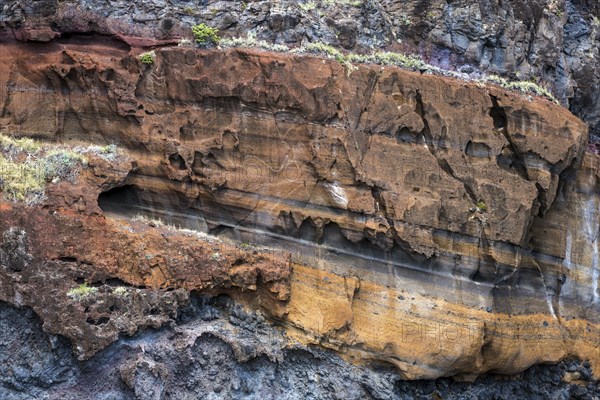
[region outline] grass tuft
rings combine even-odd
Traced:
[[[113,145],[103,146],[82,146],[70,147],[54,144],[44,144],[29,138],[14,138],[0,134],[0,190],[7,201],[23,201],[30,205],[38,203],[44,198],[45,190],[48,183],[57,183],[61,181],[68,181],[72,182],[76,180],[81,170],[88,167],[88,161],[86,155],[93,154],[106,160],[115,160],[117,155],[117,147]]]
[[[72,289],[67,292],[67,296],[71,297],[71,298],[76,300],[80,300],[84,298],[97,292],[98,290],[97,288],[88,286],[87,282],[85,282],[77,287]]]

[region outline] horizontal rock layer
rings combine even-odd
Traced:
[[[192,38],[191,27],[202,21],[218,29],[220,35],[246,37],[249,33],[264,41],[296,47],[311,42],[322,42],[344,50],[369,53],[375,48],[418,54],[431,64],[475,76],[483,72],[536,82],[549,87],[565,106],[589,124],[594,142],[600,139],[600,70],[598,62],[600,55],[600,6],[596,0],[455,0],[451,2],[440,0],[317,1],[305,3],[290,0],[237,2],[214,0],[207,0],[197,4],[154,0],[110,1],[39,0],[30,5],[14,0],[7,0],[0,12],[0,33],[24,41],[48,41],[61,35],[98,33],[117,36],[135,46],[177,42],[181,37]]]
[[[539,362],[556,362],[570,355],[588,360],[599,371],[597,157],[586,153],[587,127],[569,112],[545,100],[523,98],[500,89],[377,66],[349,67],[318,58],[277,55],[247,50],[201,51],[189,48],[158,48],[156,63],[146,66],[123,43],[102,38],[70,37],[41,45],[4,44],[0,70],[2,88],[0,124],[1,133],[38,138],[46,142],[118,144],[123,157],[111,164],[94,160],[76,185],[49,183],[47,201],[34,208],[11,204],[2,205],[3,245],[22,249],[22,259],[7,262],[2,271],[3,300],[32,307],[43,318],[47,330],[69,337],[87,358],[125,333],[170,322],[169,318],[151,319],[152,309],[165,316],[186,299],[187,290],[227,292],[253,307],[261,306],[297,341],[333,348],[357,362],[384,361],[395,365],[406,380],[447,376],[469,379],[488,371],[512,374]],[[96,283],[111,305],[111,278],[142,290],[163,288],[163,296],[153,302],[130,306],[141,311],[128,319],[68,298],[66,291],[80,279]],[[240,250],[227,240],[219,246],[127,220],[139,213],[244,243]],[[40,283],[49,276],[57,282],[47,297],[39,296]],[[69,323],[59,327],[61,307],[74,310]],[[62,299],[49,308],[49,298]]]
[[[597,394],[600,390],[592,381],[589,364],[568,361],[555,366],[537,366],[520,375],[518,379],[490,376],[474,384],[456,382],[446,378],[433,381],[401,381],[391,367],[368,368],[349,364],[330,351],[315,348],[287,347],[284,336],[258,314],[247,312],[224,296],[213,298],[192,295],[190,304],[181,309],[181,317],[173,327],[144,333],[132,338],[123,338],[90,360],[79,363],[72,355],[67,340],[43,332],[41,321],[28,309],[17,309],[0,301],[0,341],[13,352],[0,350],[0,389],[5,399],[14,400],[31,398],[44,399],[62,398],[66,400],[89,398],[149,399],[199,397],[217,398],[278,397],[317,399],[407,399],[441,396],[445,399],[457,399],[467,397],[495,397],[503,400],[519,396],[551,397],[559,394],[568,397],[583,398]],[[11,354],[18,356],[19,364],[14,363]]]

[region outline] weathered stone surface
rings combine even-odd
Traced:
[[[441,397],[445,399],[478,398],[494,398],[508,400],[515,397],[548,398],[559,396],[566,398],[584,398],[598,394],[598,385],[592,382],[589,365],[569,360],[556,366],[536,366],[514,379],[492,375],[473,384],[459,383],[447,378],[434,381],[402,381],[392,368],[383,366],[374,367],[350,365],[331,351],[301,346],[286,348],[284,336],[265,321],[251,324],[245,322],[260,321],[262,316],[240,308],[222,296],[215,298],[192,296],[190,305],[181,311],[185,317],[177,321],[176,325],[130,338],[123,338],[90,360],[78,363],[73,356],[67,340],[43,332],[41,322],[30,309],[17,309],[0,301],[0,391],[6,400],[60,398],[70,400],[85,398],[109,399],[172,398],[198,397],[235,399],[252,397],[294,399],[407,399]]]
[[[21,40],[48,40],[56,33],[98,33],[116,36],[135,46],[172,43],[183,37],[191,37],[191,26],[201,21],[220,29],[223,36],[245,36],[250,32],[262,40],[295,46],[317,41],[358,52],[369,52],[374,48],[383,48],[419,54],[433,64],[476,76],[482,71],[527,80],[532,80],[551,87],[559,99],[588,124],[595,142],[600,134],[600,72],[599,68],[600,8],[596,0],[510,0],[506,1],[460,0],[449,2],[441,0],[400,1],[396,0],[371,0],[347,2],[318,1],[303,3],[290,0],[241,2],[210,0],[199,3],[137,0],[131,1],[72,1],[40,0],[31,5],[11,0],[0,9],[0,30]]]
[[[48,142],[118,144],[123,156],[112,163],[93,159],[77,184],[49,184],[46,202],[34,209],[8,203],[2,206],[3,248],[20,244],[14,228],[26,231],[27,246],[18,251],[31,257],[2,271],[3,300],[31,307],[43,318],[46,330],[68,337],[86,358],[115,341],[119,334],[171,323],[178,305],[187,303],[187,291],[226,292],[247,305],[265,310],[294,340],[333,348],[357,362],[384,362],[394,364],[404,379],[450,376],[468,380],[486,372],[513,374],[539,362],[557,362],[566,357],[588,358],[598,372],[598,303],[593,295],[596,265],[582,227],[590,218],[569,196],[569,177],[576,175],[587,144],[587,127],[567,111],[543,99],[529,99],[495,88],[376,66],[361,66],[351,71],[339,63],[316,58],[267,54],[250,50],[210,51],[170,47],[158,49],[156,62],[146,67],[135,58],[138,51],[108,39],[75,37],[53,41],[39,49],[13,42],[4,45],[0,71],[3,86],[1,132],[36,137]],[[238,248],[226,241],[220,245],[128,219],[139,213],[246,243]],[[564,210],[575,210],[571,242],[578,243],[566,257],[565,232],[557,232],[549,244],[538,229],[560,223]],[[577,178],[583,193],[595,193],[594,156],[588,153]],[[98,285],[97,293],[75,302],[66,293],[83,279]],[[128,302],[116,298],[111,278],[141,294]],[[162,367],[145,364],[157,376],[165,377]],[[130,368],[124,370],[123,379],[134,387]],[[48,292],[38,292],[43,281],[54,282]],[[564,258],[579,266],[558,269]],[[110,306],[132,308],[127,317]],[[248,243],[281,249],[271,253]],[[291,281],[289,253],[294,255]],[[65,323],[61,313],[72,310]]]

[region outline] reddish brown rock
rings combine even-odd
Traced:
[[[578,172],[587,140],[587,127],[565,110],[546,100],[526,98],[497,88],[368,64],[351,71],[337,62],[302,56],[277,55],[248,50],[204,51],[188,48],[158,48],[155,64],[145,66],[136,58],[140,51],[107,39],[86,42],[78,37],[50,42],[41,52],[15,42],[4,46],[7,57],[0,61],[0,83],[5,86],[0,127],[3,133],[38,137],[46,142],[118,144],[124,158],[112,163],[92,162],[77,185],[48,185],[48,202],[27,210],[20,205],[3,205],[2,231],[13,237],[13,228],[24,229],[29,247],[20,263],[31,265],[0,276],[8,302],[31,305],[46,322],[46,329],[70,337],[87,357],[115,339],[118,333],[167,323],[189,290],[227,292],[249,304],[267,309],[296,340],[334,348],[358,361],[382,361],[395,364],[407,379],[455,376],[469,380],[484,372],[516,373],[535,363],[552,362],[571,356],[589,359],[598,366],[598,306],[594,293],[597,265],[593,246],[587,246],[581,228],[586,215],[568,197],[567,177]],[[73,302],[66,294],[78,279],[101,283],[116,279],[139,290],[162,289],[159,300],[130,306],[139,311],[130,320],[118,315],[106,322],[105,310],[91,307],[86,318],[85,301]],[[128,220],[139,213],[237,240],[240,245],[213,243]],[[403,329],[435,325],[453,330],[468,326],[469,342],[438,334],[433,347],[427,334],[407,344]],[[57,282],[42,304],[34,296],[36,285],[19,283],[30,272],[37,279],[49,275]],[[578,209],[570,243],[582,244],[567,257],[566,235],[560,231],[565,211]],[[110,284],[101,284],[97,294],[105,305],[115,300]],[[594,193],[596,183],[584,166],[579,179]],[[63,305],[75,315],[63,327],[58,324]],[[540,229],[553,226],[552,244],[546,244]],[[295,256],[294,279],[290,282],[289,252]],[[264,253],[256,244],[272,246],[285,251]],[[506,328],[527,333],[506,339]],[[50,298],[63,299],[55,308],[46,306]],[[558,268],[567,259],[578,267]]]

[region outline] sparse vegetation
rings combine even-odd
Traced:
[[[320,42],[313,42],[315,43],[310,43],[301,49],[305,52],[321,55],[334,59],[337,61],[342,62],[346,59],[343,53],[334,47]]]
[[[330,45],[319,42],[314,42],[298,48],[290,48],[284,45],[272,44],[261,40],[257,40],[252,34],[244,38],[231,38],[223,39],[221,43],[222,47],[246,47],[263,49],[268,51],[297,54],[313,54],[336,60],[346,66],[349,73],[357,68],[353,64],[364,63],[370,63],[388,66],[393,66],[423,73],[446,76],[467,81],[472,81],[482,84],[494,84],[508,90],[545,97],[558,104],[558,102],[549,90],[532,81],[511,81],[495,75],[488,75],[475,79],[464,73],[443,69],[427,63],[416,55],[382,51],[367,54],[345,53]]]
[[[132,219],[133,221],[140,222],[147,224],[150,224],[156,226],[163,226],[165,225],[161,218],[152,218],[145,215],[140,214],[136,214]]]
[[[30,138],[14,138],[2,135],[0,135],[0,146],[4,152],[14,153],[13,150],[19,152],[26,152],[30,154],[34,154],[38,152],[42,147],[40,143]]]
[[[122,286],[118,286],[113,290],[113,294],[120,297],[125,297],[128,293],[127,288],[126,288]]]
[[[350,62],[372,63],[389,66],[395,66],[416,71],[421,70],[425,72],[435,67],[427,65],[420,57],[412,55],[406,55],[401,53],[387,52],[379,51],[381,52],[376,52],[370,55],[348,55]]]
[[[84,283],[75,288],[72,289],[67,292],[67,296],[68,296],[76,300],[80,300],[92,294],[97,292],[98,288],[88,286],[87,282],[84,282]]]
[[[477,212],[478,210],[481,214],[482,213],[487,211],[487,207],[486,203],[481,200],[476,204]]]
[[[329,6],[336,4],[347,6],[358,7],[363,6],[361,5],[365,2],[362,0],[324,0],[324,5]]]
[[[518,91],[525,94],[534,94],[540,96],[545,97],[557,103],[559,103],[550,92],[549,90],[545,88],[540,86],[534,82],[528,81],[508,81],[507,79],[500,77],[496,75],[488,75],[478,81],[484,83],[490,83],[495,84],[509,90]]]
[[[195,42],[201,45],[218,44],[221,38],[218,35],[218,30],[209,26],[204,23],[199,24],[192,27],[192,32],[194,36]]]
[[[230,48],[238,47],[247,48],[258,48],[264,50],[276,52],[289,52],[292,50],[290,48],[284,45],[273,44],[263,40],[257,40],[255,36],[251,34],[247,34],[249,35],[245,37],[229,38],[223,38],[220,42],[221,47]]]
[[[178,46],[192,46],[193,44],[194,43],[190,40],[185,38],[179,39]]]
[[[553,13],[558,17],[560,18],[562,15],[562,11],[560,8],[560,4],[558,0],[550,0],[547,6],[548,10],[552,13]]]
[[[298,6],[301,10],[306,11],[310,11],[315,9],[316,7],[316,3],[313,1],[308,1],[310,2],[302,3],[298,3]]]
[[[153,226],[160,227],[164,227],[168,230],[174,233],[181,234],[188,236],[192,236],[205,241],[212,243],[219,243],[222,241],[216,237],[206,233],[196,230],[188,229],[177,226],[170,224],[166,224],[162,219],[149,217],[141,214],[138,214],[132,218],[133,221],[140,222]]]
[[[45,184],[45,180],[41,172],[37,163],[28,162],[20,163],[11,160],[0,154],[0,187],[6,200],[21,201],[29,199],[28,203],[36,203],[43,195]]]
[[[116,145],[114,144],[109,144],[111,145],[107,145],[100,148],[100,152],[103,154],[112,154],[116,153],[117,149]]]
[[[72,149],[72,151],[82,155],[93,154],[102,158],[108,161],[114,161],[118,155],[118,147],[114,144],[110,144],[103,146],[94,145],[86,146],[77,146]]]
[[[153,51],[149,51],[151,52],[148,52],[140,54],[139,58],[142,63],[148,65],[150,65],[154,63],[156,59],[156,53]]]
[[[81,151],[60,146],[45,146],[40,143],[28,138],[18,139],[0,135],[0,189],[7,200],[16,201],[24,201],[28,204],[38,203],[44,196],[45,188],[48,182],[57,183],[63,180],[71,181],[75,180],[81,169],[87,167],[87,160]]]

